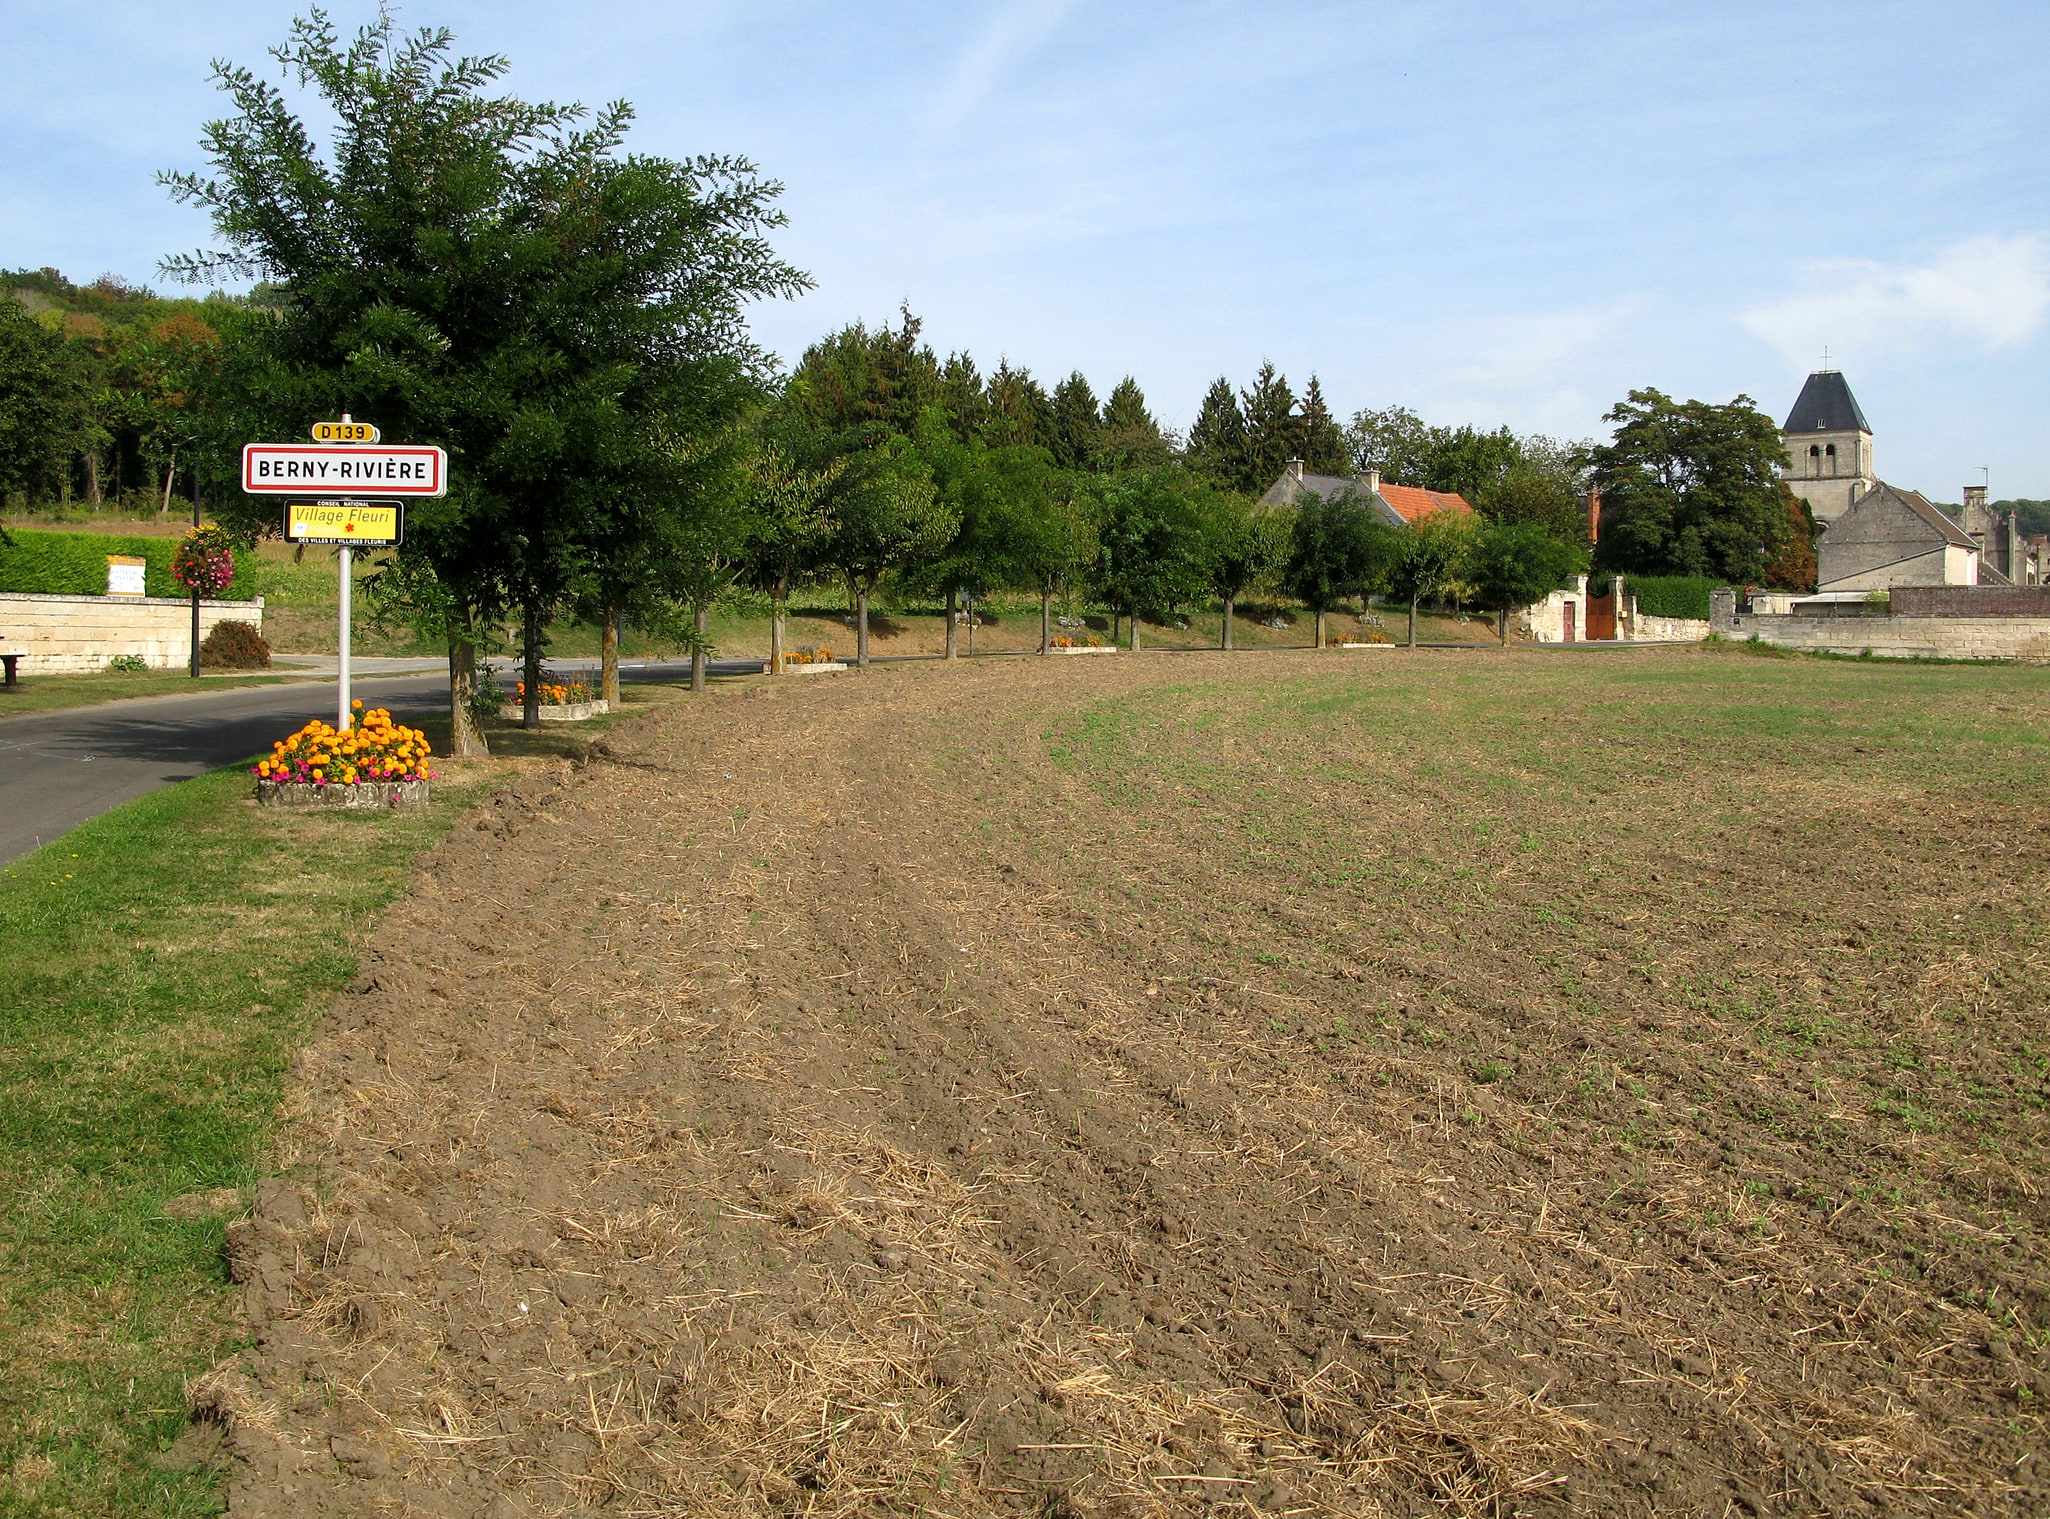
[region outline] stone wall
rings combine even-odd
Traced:
[[[21,654],[20,671],[24,674],[88,673],[103,670],[111,657],[138,655],[153,669],[175,670],[189,668],[191,609],[190,600],[133,596],[83,596],[0,593],[0,653]],[[251,601],[201,601],[201,640],[217,622],[247,621],[261,630],[264,602],[261,597]]]
[[[1708,619],[1668,618],[1633,612],[1628,620],[1626,639],[1635,642],[1699,642],[1707,638],[1712,630]]]
[[[1725,636],[1756,639],[1779,648],[1856,655],[1868,652],[1875,657],[2050,661],[2050,617],[1968,617],[1914,616],[1820,617],[1746,614],[1738,616]]]
[[[1889,603],[1894,615],[1960,617],[2050,617],[2050,586],[1894,586]]]

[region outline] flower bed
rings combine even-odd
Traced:
[[[315,805],[374,807],[425,804],[430,798],[430,743],[420,730],[395,724],[386,708],[363,711],[359,700],[350,727],[340,730],[316,719],[274,746],[273,754],[254,766],[257,800],[263,805]]]
[[[546,722],[581,721],[609,712],[609,703],[597,697],[592,688],[582,681],[544,682],[537,685],[540,700],[538,711],[540,720]],[[501,707],[501,716],[507,721],[523,721],[527,683],[522,681],[516,684],[513,700]]]
[[[1119,650],[1113,645],[1108,644],[1091,634],[1083,641],[1070,636],[1060,635],[1049,640],[1049,648],[1053,653],[1066,654],[1115,653]]]
[[[830,647],[806,647],[788,651],[783,655],[785,672],[793,674],[811,674],[844,671],[848,666],[842,661],[836,660]]]

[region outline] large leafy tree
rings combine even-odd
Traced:
[[[65,363],[61,337],[41,324],[18,301],[0,295],[0,499],[10,492],[36,490],[53,486],[67,468],[81,434],[80,386]]]
[[[1655,389],[1634,390],[1604,417],[1615,428],[1611,442],[1589,450],[1593,477],[1603,496],[1604,522],[1596,559],[1601,567],[1650,575],[1703,575],[1738,584],[1759,583],[1786,548],[1793,527],[1782,497],[1780,469],[1785,454],[1776,424],[1742,394],[1728,403],[1678,402]]]
[[[1206,587],[1207,536],[1200,506],[1202,485],[1180,469],[1130,471],[1104,478],[1094,493],[1094,523],[1098,554],[1094,576],[1098,593],[1116,614],[1130,618],[1130,647],[1140,648],[1139,616],[1143,612],[1167,613],[1203,594]]]
[[[1473,546],[1477,525],[1472,518],[1446,509],[1426,514],[1406,528],[1388,528],[1383,576],[1388,591],[1408,606],[1407,645],[1413,649],[1417,643],[1417,615],[1420,602],[1439,595],[1452,583],[1463,578]]]
[[[1566,583],[1567,578],[1586,568],[1586,551],[1553,537],[1537,525],[1526,522],[1493,522],[1484,524],[1475,535],[1463,574],[1475,588],[1477,605],[1498,614],[1498,638],[1506,645],[1508,612],[1539,601]]]
[[[345,411],[376,421],[392,439],[441,443],[451,451],[450,495],[410,509],[402,581],[448,637],[456,752],[483,749],[472,719],[475,643],[485,620],[516,610],[529,625],[528,674],[538,674],[538,629],[585,563],[597,497],[577,482],[633,473],[635,456],[656,448],[682,397],[760,363],[743,327],[746,302],[803,288],[804,277],[775,257],[767,242],[779,188],[742,159],[703,157],[683,162],[620,153],[632,112],[622,103],[596,113],[493,93],[508,64],[498,56],[454,57],[447,29],[402,34],[388,12],[345,41],[321,11],[298,21],[274,56],[336,123],[325,153],[278,88],[242,66],[217,65],[216,80],[235,108],[203,133],[212,173],[166,175],[175,197],[208,210],[226,249],[167,261],[175,278],[261,277],[280,289],[275,316],[252,333],[260,359],[245,369],[247,427],[290,436],[312,419]],[[273,529],[268,506],[244,505],[245,529]]]
[[[1379,585],[1388,551],[1387,537],[1367,507],[1348,489],[1327,497],[1306,491],[1296,505],[1281,574],[1283,586],[1313,613],[1313,646],[1323,648],[1325,641],[1325,621],[1330,611],[1349,598],[1366,594]]]
[[[1293,520],[1290,509],[1262,510],[1240,493],[1212,489],[1201,502],[1206,532],[1206,566],[1209,590],[1221,601],[1222,613],[1220,647],[1228,651],[1234,647],[1235,602],[1248,590],[1275,575],[1286,560]]]
[[[827,494],[829,528],[820,554],[824,563],[841,577],[855,606],[858,664],[866,668],[870,660],[869,604],[883,577],[931,555],[950,539],[956,520],[937,494],[929,468],[909,438],[872,434],[878,441],[841,456],[840,471]]]
[[[813,467],[805,459],[820,453],[801,437],[790,438],[767,426],[756,428],[742,462],[739,486],[744,532],[740,577],[754,590],[769,597],[771,605],[771,673],[782,675],[787,611],[791,590],[823,569],[832,528],[826,497],[848,461],[828,458]]]

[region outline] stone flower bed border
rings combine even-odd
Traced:
[[[294,807],[391,808],[427,805],[431,799],[431,780],[415,779],[393,782],[367,782],[312,785],[258,779],[256,786],[256,801],[263,806]]]

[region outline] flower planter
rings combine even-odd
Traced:
[[[538,709],[539,719],[544,722],[572,722],[585,720],[609,712],[609,703],[603,700],[593,700],[587,702],[568,704],[541,704]],[[501,716],[504,720],[517,722],[525,720],[523,704],[508,703],[501,708]]]
[[[431,799],[431,780],[419,779],[391,782],[371,782],[320,784],[259,779],[256,784],[256,800],[263,806],[294,807],[392,808],[427,805]]]
[[[1123,652],[1118,646],[1104,645],[1094,646],[1056,646],[1050,651],[1055,654],[1062,655],[1116,654]]]
[[[803,663],[785,663],[784,670],[786,674],[806,675],[844,671],[849,668],[845,661],[818,661]]]
[[[1353,650],[1362,649],[1392,649],[1399,646],[1389,641],[1342,641],[1331,646],[1341,649]]]

